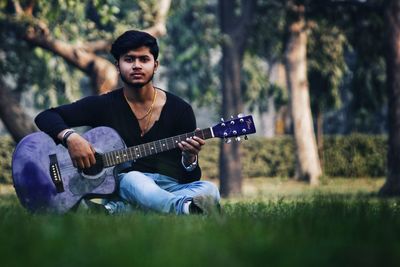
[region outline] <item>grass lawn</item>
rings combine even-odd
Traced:
[[[111,216],[77,213],[60,216],[50,215],[31,215],[21,208],[11,189],[0,185],[0,254],[1,266],[264,266],[400,266],[400,199],[379,199],[374,195],[384,181],[380,179],[331,179],[323,180],[321,186],[314,188],[291,180],[275,179],[251,179],[244,184],[243,197],[223,200],[224,215],[220,217],[180,216],[138,213],[127,215]]]

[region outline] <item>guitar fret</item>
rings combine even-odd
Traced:
[[[115,151],[110,152],[109,154],[112,166],[113,165],[115,165],[114,154],[113,156],[114,152]]]
[[[161,140],[158,140],[158,142],[156,141],[155,143],[157,147],[159,152],[163,152],[164,151],[161,143]]]
[[[118,149],[115,154],[115,160],[117,164],[119,164],[119,160],[120,156],[119,151]]]
[[[124,162],[128,160],[127,150],[125,150],[127,149],[123,150],[122,155],[123,153],[123,158],[122,158]]]
[[[156,142],[151,143],[153,144],[153,147],[155,151],[155,153],[158,153],[157,149]]]
[[[105,153],[106,164],[107,166],[111,166],[112,165],[109,159],[109,153]]]
[[[136,158],[142,157],[141,156],[140,147],[139,146],[135,146],[135,154],[137,157]]]
[[[166,150],[169,150],[168,142],[168,138],[166,139],[164,139],[166,148]]]
[[[200,131],[200,132],[202,135],[202,139],[205,139],[204,132],[205,131]]]
[[[103,163],[104,166],[109,166],[107,158],[107,153],[105,153],[105,155],[104,153],[102,157]]]
[[[143,145],[140,145],[139,147],[141,154],[142,157],[145,157],[146,155],[146,151]]]
[[[132,160],[134,159],[133,154],[131,149],[128,149],[128,151],[129,159]]]
[[[117,151],[119,150],[115,151],[114,155],[114,159],[116,164],[119,164],[119,151]]]
[[[112,153],[107,153],[108,155],[109,161],[111,166],[112,164],[113,166],[113,162]]]
[[[147,144],[148,154],[151,155],[151,150],[150,143],[145,143]]]
[[[168,147],[170,149],[174,148],[174,142],[172,137],[171,137],[167,139],[167,144],[169,144]]]

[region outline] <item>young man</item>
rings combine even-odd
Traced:
[[[123,87],[104,95],[87,97],[73,103],[46,110],[38,115],[35,120],[38,127],[52,137],[57,142],[62,142],[67,147],[73,163],[75,167],[84,168],[89,167],[95,163],[94,150],[90,143],[69,127],[82,126],[107,126],[116,130],[125,142],[128,147],[162,139],[196,130],[196,120],[191,106],[176,96],[164,90],[154,87],[152,80],[158,66],[158,47],[156,39],[147,33],[132,30],[126,32],[116,39],[112,46],[111,52],[116,61],[116,66],[123,83]],[[194,213],[211,213],[219,209],[219,192],[215,185],[206,181],[200,181],[201,171],[198,162],[198,155],[205,142],[198,136],[179,143],[179,148],[137,160],[122,169],[118,177],[119,182],[118,199],[114,201],[110,201],[104,206],[109,213],[118,213],[137,208],[165,213],[185,214]]]

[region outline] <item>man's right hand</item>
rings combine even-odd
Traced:
[[[95,150],[89,142],[77,133],[73,133],[68,137],[67,142],[68,151],[74,166],[81,169],[88,168],[96,163],[95,156]]]

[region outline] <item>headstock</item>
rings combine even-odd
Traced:
[[[245,139],[247,139],[247,135],[255,133],[256,131],[253,119],[251,115],[242,117],[238,115],[238,118],[225,121],[221,118],[222,122],[212,127],[213,132],[215,137],[224,138],[228,144],[230,142],[230,138],[234,137],[238,141],[240,141],[240,136],[245,136]]]

